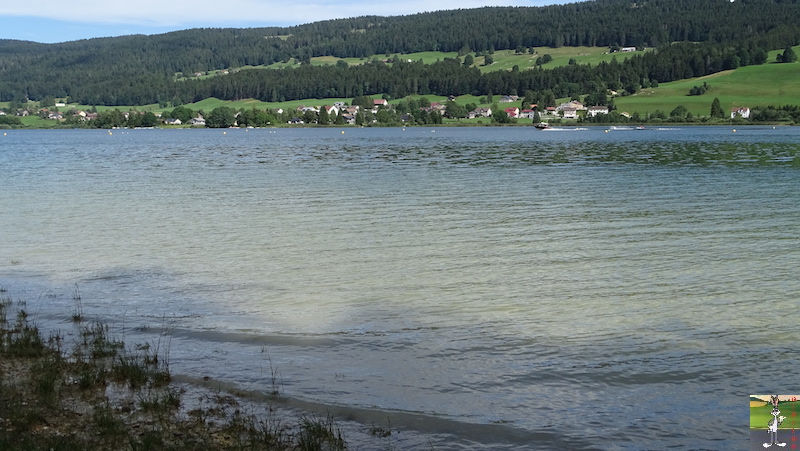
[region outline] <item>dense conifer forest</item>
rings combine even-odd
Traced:
[[[647,86],[765,62],[767,51],[800,43],[800,6],[796,0],[594,0],[546,7],[497,7],[427,13],[395,17],[363,17],[319,22],[287,28],[195,29],[150,36],[138,35],[47,44],[0,39],[0,101],[68,97],[70,101],[93,105],[141,105],[155,103],[178,105],[212,97],[228,100],[251,98],[267,101],[385,94],[397,98],[412,94],[452,95],[501,93],[543,98],[605,93],[609,89],[633,92]],[[458,51],[461,55],[488,54],[496,50],[562,46],[655,47],[654,51],[594,66],[574,64],[550,69],[542,68],[483,73],[455,58],[427,65],[420,62],[373,60],[361,65],[313,66],[307,63],[315,56],[362,57],[424,51]],[[206,78],[179,78],[175,75],[265,65],[294,59],[303,63],[287,69],[231,71],[229,75]]]

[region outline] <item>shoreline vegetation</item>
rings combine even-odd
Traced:
[[[544,117],[538,120],[524,119],[513,119],[502,121],[497,121],[491,118],[460,120],[441,118],[437,121],[421,123],[405,123],[401,122],[385,123],[378,122],[358,124],[279,123],[268,123],[260,125],[233,125],[222,127],[210,127],[206,125],[173,125],[161,124],[150,126],[133,125],[129,126],[124,124],[101,127],[77,127],[66,123],[52,124],[34,124],[21,122],[12,124],[0,123],[0,130],[10,131],[15,130],[67,130],[76,129],[93,130],[136,129],[194,130],[203,129],[288,129],[311,128],[345,129],[362,128],[410,128],[443,127],[453,128],[466,127],[534,127],[538,124],[544,123],[554,127],[663,127],[688,126],[793,126],[800,125],[800,121],[795,121],[792,117],[774,118],[770,120],[750,120],[739,117],[731,118],[713,118],[704,117],[691,120],[672,120],[668,117],[643,120],[592,120],[578,120]],[[800,120],[800,106],[797,111]]]
[[[267,403],[261,403],[260,411],[253,411],[232,393],[197,386],[183,387],[174,381],[169,369],[169,331],[164,330],[156,341],[130,346],[112,335],[107,325],[84,318],[77,287],[73,296],[76,305],[70,317],[75,332],[66,335],[59,331],[51,331],[46,337],[28,312],[24,301],[13,301],[4,288],[0,287],[0,406],[0,449],[109,450],[184,450],[204,448],[226,450],[348,450],[343,431],[329,412],[326,416],[302,413],[295,420],[279,406],[281,393],[274,377],[272,386],[265,389]],[[389,429],[373,426],[367,433],[379,438],[391,436]]]
[[[509,87],[508,92],[458,95],[416,94],[399,97],[387,93],[362,95],[351,98],[330,97],[279,101],[265,101],[245,96],[236,101],[210,97],[184,104],[177,100],[141,105],[110,106],[81,104],[70,98],[49,96],[39,100],[14,100],[0,103],[0,129],[94,128],[99,129],[128,128],[228,128],[343,127],[488,126],[525,126],[545,122],[558,126],[723,125],[800,125],[800,92],[794,82],[800,72],[799,63],[771,62],[781,59],[780,49],[766,53],[766,62],[680,80],[627,87],[613,85],[592,94],[574,92],[569,98]],[[554,52],[554,61],[546,65],[571,66],[567,59],[598,63],[605,60],[651,53],[652,48],[628,53],[610,53],[607,48],[580,48],[540,49],[536,52]],[[482,68],[515,73],[534,69],[537,58],[525,52],[502,50],[495,53],[497,62]],[[452,57],[449,53],[429,52],[427,64],[436,64],[440,59]],[[566,106],[576,101],[582,105],[568,113]],[[224,80],[227,75],[213,75]]]
[[[292,110],[248,108],[227,106],[228,102],[211,99],[197,109],[180,106],[157,114],[134,107],[124,112],[118,108],[92,107],[86,112],[79,106],[68,106],[66,116],[53,120],[51,111],[34,105],[30,106],[33,116],[20,117],[0,114],[0,129],[120,129],[159,128],[166,129],[291,128],[438,127],[483,127],[534,126],[543,122],[553,126],[575,127],[590,126],[646,126],[759,125],[764,126],[800,124],[800,105],[758,106],[742,109],[746,116],[724,111],[715,97],[711,105],[711,115],[696,115],[680,104],[671,111],[656,110],[645,114],[611,111],[591,116],[585,107],[572,117],[563,117],[559,114],[540,113],[536,108],[523,110],[519,108],[520,101],[476,107],[476,103],[460,104],[453,100],[431,101],[425,97],[401,101],[372,109],[360,105],[360,111],[352,115],[326,114],[327,105],[298,106]],[[485,117],[467,117],[467,108],[490,111]],[[350,102],[338,101],[340,110],[351,109]],[[558,108],[565,108],[576,101],[565,101]]]

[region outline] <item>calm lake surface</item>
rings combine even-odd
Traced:
[[[271,390],[271,370],[277,370],[284,397],[397,431],[387,440],[399,449],[745,449],[749,442],[748,394],[797,392],[800,287],[800,128],[696,127],[607,131],[603,128],[538,131],[532,128],[418,128],[399,129],[119,130],[7,131],[0,139],[0,285],[14,299],[25,300],[40,323],[69,331],[76,283],[81,293],[84,316],[106,322],[129,343],[152,340],[166,327],[171,331],[170,362],[172,373],[226,382],[244,390]]]

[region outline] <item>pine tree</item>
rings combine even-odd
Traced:
[[[724,112],[720,104],[720,103],[719,99],[715,97],[712,103],[711,108],[710,114],[712,118],[724,118],[725,116]]]

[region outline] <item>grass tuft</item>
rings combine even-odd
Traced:
[[[73,294],[74,309],[72,315],[72,321],[77,323],[83,321],[83,315],[82,302],[79,288],[77,284],[75,284],[75,288]]]
[[[171,385],[168,360],[168,343],[141,344],[130,348],[111,336],[107,325],[97,322],[87,325],[78,325],[78,336],[69,352],[64,352],[62,338],[57,332],[44,339],[36,324],[32,324],[22,302],[16,305],[6,295],[0,298],[0,434],[0,449],[106,450],[111,449],[151,450],[159,449],[184,450],[208,449],[223,450],[345,450],[347,446],[342,433],[331,417],[302,416],[296,425],[274,416],[271,405],[264,414],[246,414],[234,396],[218,393],[202,398],[200,407],[189,410],[182,397],[184,392]],[[278,373],[270,361],[273,391],[277,392]],[[13,322],[7,320],[13,306],[19,308]]]
[[[332,417],[329,415],[325,418],[320,418],[314,415],[310,416],[304,416],[300,418],[300,431],[298,435],[298,448],[303,451],[326,450],[346,450],[346,443],[341,432],[335,424]]]

